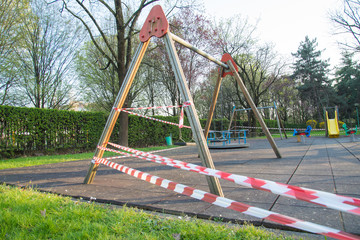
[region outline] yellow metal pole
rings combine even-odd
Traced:
[[[109,140],[114,127],[120,113],[113,108],[118,108],[118,109],[122,108],[136,74],[150,41],[149,40],[146,42],[141,42],[135,54],[120,90],[115,101],[102,134],[98,143],[98,146],[106,147]],[[94,160],[92,160],[89,167],[88,172],[84,180],[84,184],[91,184],[96,174],[99,164],[96,164]],[[94,156],[98,158],[102,158],[104,151],[96,148]]]
[[[191,103],[191,105],[185,108],[193,134],[195,140],[198,148],[200,157],[203,165],[209,168],[215,169],[215,167],[203,133],[197,113],[185,78],[174,44],[170,34],[165,34],[164,39],[166,48],[175,76],[181,97],[184,102],[186,101]],[[224,196],[222,189],[220,185],[219,179],[211,176],[206,176],[209,187],[211,193],[218,195],[222,197]]]

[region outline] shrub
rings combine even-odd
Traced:
[[[105,117],[104,113],[96,112],[81,112],[57,110],[0,106],[0,156],[11,157],[18,155],[40,152],[45,153],[51,153],[65,151],[70,149],[75,150],[94,149],[105,124]]]
[[[325,127],[325,122],[324,121],[319,123],[319,127],[320,129],[324,129]]]
[[[310,125],[313,129],[316,127],[317,123],[317,121],[315,120],[308,120],[306,123],[306,125]]]
[[[338,123],[339,129],[341,129],[344,123],[344,122],[339,120]]]

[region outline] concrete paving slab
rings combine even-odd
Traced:
[[[276,204],[272,210],[275,212],[286,215],[291,216],[307,221],[334,228],[339,230],[343,230],[343,223],[341,218],[339,212],[334,210],[325,208],[311,204],[310,203],[306,206],[302,203],[298,205],[298,203],[289,199],[281,200]]]

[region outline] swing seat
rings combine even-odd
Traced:
[[[225,142],[229,140],[226,139],[215,139],[213,140],[209,140],[209,142]]]

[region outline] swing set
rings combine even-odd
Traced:
[[[215,169],[206,141],[210,126],[222,78],[228,74],[233,76],[238,83],[244,95],[252,109],[277,157],[281,159],[281,155],[270,133],[238,74],[236,65],[229,54],[224,54],[220,61],[169,32],[169,24],[161,7],[157,5],[152,8],[140,32],[140,42],[125,78],[111,111],[83,183],[92,184],[98,168],[102,164],[134,177],[187,196],[225,208],[299,229],[341,239],[357,239],[357,236],[335,229],[290,217],[277,213],[238,202],[224,197],[219,181],[220,178],[246,187],[254,188],[283,196],[321,205],[360,216],[360,199],[352,198],[290,185],[223,172]],[[129,113],[131,109],[122,109],[124,103],[142,59],[153,36],[164,39],[165,46],[175,75],[175,79],[183,102],[182,106],[187,114],[201,160],[203,166],[196,165],[157,155],[140,151],[109,142],[110,137],[118,117],[121,111]],[[210,108],[205,130],[201,129],[201,125],[180,64],[174,42],[177,42],[207,58],[220,66],[219,75]],[[134,157],[205,175],[210,189],[210,193],[181,184],[110,161],[115,157],[103,158],[104,151],[115,152],[127,157]],[[179,124],[171,123],[180,127],[182,126],[181,120]],[[109,148],[108,145],[116,149]]]
[[[233,106],[233,107],[229,124],[228,131],[235,130],[235,131],[239,129],[237,128],[247,128],[244,126],[237,126],[236,121],[237,118],[236,115],[237,112],[250,111],[253,109],[251,108],[237,109],[236,106]],[[279,117],[279,114],[278,114],[276,102],[274,100],[273,104],[275,104],[273,106],[257,107],[258,110],[263,109],[274,109],[275,114],[279,133],[280,134],[280,138],[283,140],[282,132],[287,140],[287,137],[285,129]],[[233,121],[235,123],[234,125],[236,126],[232,127]]]
[[[104,148],[109,144],[109,140],[116,122],[121,111],[129,111],[125,109],[121,110],[142,60],[148,47],[152,37],[163,38],[166,49],[175,77],[182,101],[188,105],[185,109],[193,133],[193,137],[196,143],[203,166],[214,169],[214,164],[207,145],[206,138],[208,135],[213,114],[217,99],[218,92],[220,87],[222,78],[228,75],[234,76],[261,125],[277,157],[281,159],[281,155],[274,140],[270,134],[263,120],[240,77],[237,72],[237,67],[230,54],[223,54],[221,61],[201,50],[175,35],[169,31],[169,25],[165,15],[161,7],[158,5],[152,8],[139,34],[140,40],[139,46],[135,53],[117,97],[115,101],[102,134],[98,143],[98,147],[95,152],[94,159],[101,159],[104,152]],[[206,125],[205,130],[203,131],[189,90],[186,81],[174,43],[176,42],[188,48],[220,66],[219,75],[217,81],[217,88],[215,89]],[[208,176],[207,179],[211,193],[221,196],[224,196],[218,178]],[[90,165],[87,175],[85,178],[84,183],[88,184],[92,183],[100,163],[93,160]]]

